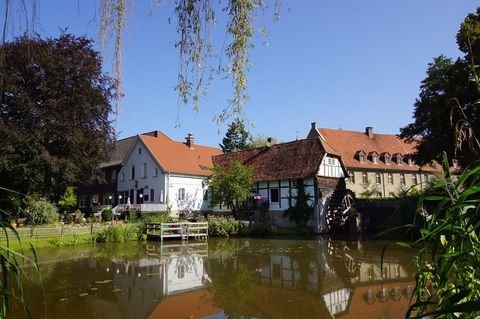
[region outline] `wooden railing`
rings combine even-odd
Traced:
[[[208,222],[177,222],[175,223],[150,223],[146,225],[147,238],[156,239],[160,239],[162,242],[164,238],[179,238],[182,240],[188,240],[189,238],[200,239],[208,239]]]

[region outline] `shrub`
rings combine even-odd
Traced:
[[[59,217],[57,209],[53,204],[49,202],[44,199],[40,199],[29,197],[31,198],[27,198],[27,207],[25,212],[28,223],[32,225],[38,225],[49,224],[57,222]]]
[[[209,221],[208,228],[209,236],[228,237],[238,235],[240,227],[240,222],[233,219],[223,218],[210,218]]]
[[[134,223],[138,221],[138,212],[133,210],[129,211],[128,210],[127,219],[128,221],[132,223]]]
[[[112,220],[113,214],[112,209],[105,209],[101,212],[102,220],[105,221],[110,221]]]
[[[65,220],[67,224],[71,224],[73,221],[73,216],[71,214],[67,213],[65,219]]]

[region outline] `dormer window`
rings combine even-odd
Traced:
[[[355,153],[357,154],[355,154],[358,159],[359,162],[361,163],[365,163],[366,155],[366,153],[362,150],[360,150]]]
[[[374,152],[370,152],[369,155],[371,159],[371,160],[374,164],[378,164],[379,160],[379,156],[377,152],[373,151]]]
[[[458,167],[458,160],[457,159],[453,159],[452,161],[452,165],[454,169],[457,169]]]
[[[398,165],[402,165],[403,163],[403,156],[401,154],[398,153],[394,154],[394,156],[395,160]]]
[[[391,157],[390,153],[386,152],[384,153],[382,153],[383,161],[384,159],[385,164],[390,164],[391,162]]]
[[[415,161],[410,157],[408,159],[408,165],[410,166],[415,165]]]

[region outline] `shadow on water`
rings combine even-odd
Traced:
[[[393,247],[387,251],[381,264],[381,251],[385,243],[374,241],[317,238],[308,240],[294,239],[211,239],[207,242],[128,243],[115,245],[102,245],[39,251],[39,257],[43,280],[43,293],[38,279],[27,282],[26,293],[34,318],[287,318],[403,318],[414,284],[414,268],[412,262],[412,253],[400,247]]]

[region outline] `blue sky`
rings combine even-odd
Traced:
[[[282,142],[305,137],[313,120],[320,127],[362,130],[367,126],[373,126],[375,132],[398,133],[399,129],[412,121],[413,106],[428,65],[434,57],[443,54],[452,58],[460,55],[456,45],[455,36],[460,24],[467,14],[476,10],[477,1],[451,0],[409,0],[395,1],[313,0],[295,1],[281,0],[281,19],[276,23],[268,12],[257,19],[256,31],[265,26],[269,34],[267,39],[259,37],[250,55],[252,67],[249,73],[249,99],[245,111],[246,116],[252,124],[249,128],[253,135],[273,136]],[[175,27],[167,22],[173,11],[171,1],[163,1],[157,6],[154,1],[135,0],[129,22],[124,47],[123,75],[125,96],[121,103],[119,117],[116,125],[121,138],[156,129],[161,130],[174,139],[183,140],[187,133],[193,133],[197,143],[215,146],[222,140],[228,123],[219,125],[211,119],[220,112],[233,92],[230,80],[216,80],[209,89],[208,96],[201,100],[199,113],[194,112],[192,105],[178,105],[175,90],[178,66],[178,57],[173,44],[176,38]],[[57,36],[62,27],[72,33],[97,38],[94,16],[95,0],[38,0],[38,32],[44,36]],[[224,31],[220,26],[213,31],[213,39],[218,53],[225,38]],[[109,70],[110,57],[105,56],[105,71]]]

